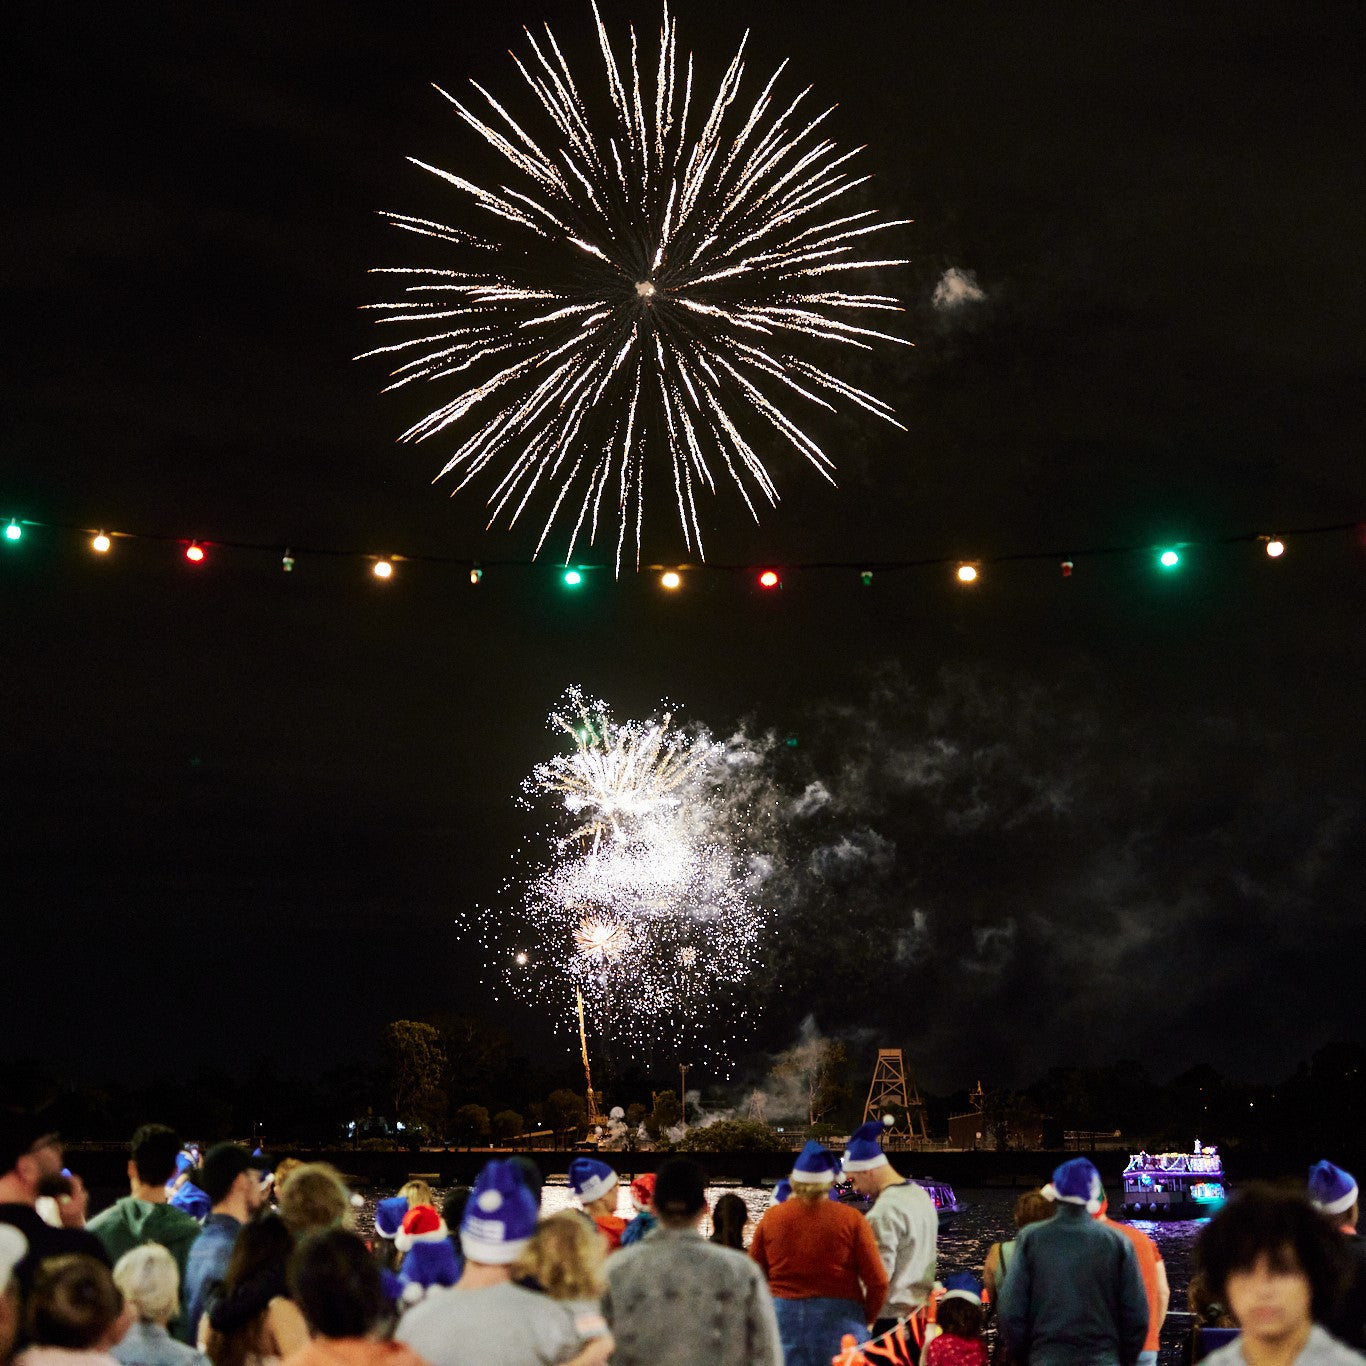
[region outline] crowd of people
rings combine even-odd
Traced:
[[[91,1219],[84,1184],[64,1167],[60,1138],[31,1116],[0,1117],[0,1366],[602,1366],[911,1366],[1064,1366],[1153,1366],[1171,1295],[1160,1251],[1140,1229],[1108,1219],[1100,1173],[1085,1157],[1062,1163],[1048,1185],[1016,1202],[1017,1236],[992,1246],[981,1274],[938,1275],[937,1212],[927,1192],[898,1174],[882,1150],[878,1123],[857,1129],[841,1157],[809,1142],[749,1235],[750,1211],[733,1193],[708,1208],[704,1172],[694,1161],[675,1157],[630,1184],[627,1216],[617,1172],[596,1157],[575,1157],[568,1173],[579,1208],[541,1215],[541,1171],[525,1157],[496,1158],[441,1203],[422,1180],[377,1203],[373,1238],[356,1233],[356,1198],[329,1164],[270,1161],[231,1142],[188,1155],[170,1128],[147,1124],[131,1139],[127,1195]],[[1202,1231],[1195,1252],[1188,1358],[1223,1366],[1338,1366],[1366,1360],[1366,1248],[1357,1230],[1360,1191],[1348,1172],[1321,1161],[1303,1192],[1256,1186],[1236,1196]],[[850,1184],[868,1213],[838,1197],[837,1182]]]

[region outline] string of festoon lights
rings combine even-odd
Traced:
[[[764,591],[782,589],[785,573],[825,572],[850,574],[869,587],[876,575],[912,570],[944,569],[963,588],[973,588],[995,567],[1032,562],[1054,562],[1063,578],[1070,578],[1080,562],[1107,557],[1149,557],[1156,568],[1169,573],[1180,569],[1187,554],[1198,549],[1259,545],[1270,560],[1281,560],[1293,541],[1366,529],[1366,522],[1360,519],[1272,532],[1258,530],[1163,542],[1082,546],[1071,550],[1027,550],[988,556],[931,555],[894,559],[832,560],[749,563],[657,563],[640,565],[638,573],[653,575],[665,592],[679,592],[691,577],[704,574],[748,577]],[[293,573],[302,559],[354,560],[378,582],[392,582],[404,565],[432,564],[466,571],[471,585],[479,585],[490,571],[544,568],[544,563],[527,558],[487,559],[419,553],[377,553],[353,549],[304,546],[87,527],[14,516],[0,517],[5,545],[15,549],[30,531],[77,536],[85,540],[92,555],[110,557],[120,541],[154,542],[174,548],[188,565],[203,571],[223,551],[278,555],[281,572]],[[615,578],[613,564],[572,562],[552,569],[565,588],[576,589],[593,577]]]

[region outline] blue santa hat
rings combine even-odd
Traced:
[[[1103,1185],[1098,1170],[1090,1160],[1085,1158],[1076,1158],[1064,1163],[1055,1169],[1051,1182],[1042,1188],[1042,1194],[1049,1200],[1082,1206],[1092,1215],[1100,1211],[1104,1197]]]
[[[791,1196],[791,1183],[788,1177],[783,1177],[776,1182],[769,1205],[775,1205],[783,1203]]]
[[[379,1201],[376,1206],[374,1220],[376,1234],[383,1239],[391,1241],[398,1235],[408,1211],[408,1202],[405,1196],[396,1196]]]
[[[960,1272],[946,1277],[944,1281],[945,1290],[941,1300],[956,1298],[966,1300],[980,1306],[982,1302],[982,1286],[970,1272]]]
[[[1318,1209],[1327,1214],[1338,1214],[1346,1212],[1357,1202],[1359,1194],[1358,1185],[1353,1175],[1324,1160],[1315,1164],[1309,1171],[1308,1184],[1308,1195],[1310,1200]]]
[[[880,1121],[871,1120],[858,1127],[850,1137],[846,1146],[842,1167],[845,1173],[867,1171],[889,1163],[881,1148],[880,1141],[884,1126]]]
[[[569,1181],[582,1204],[590,1204],[613,1190],[618,1184],[617,1174],[610,1166],[596,1159],[585,1157],[575,1157],[569,1164]]]
[[[798,1155],[789,1178],[794,1183],[802,1183],[814,1185],[833,1185],[840,1163],[829,1150],[814,1140],[809,1140]]]
[[[506,1265],[514,1261],[525,1247],[535,1229],[538,1213],[537,1201],[528,1189],[516,1164],[510,1160],[496,1159],[486,1164],[476,1179],[461,1222],[460,1240],[463,1253],[468,1260],[484,1264]]]

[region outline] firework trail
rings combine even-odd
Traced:
[[[578,987],[608,1052],[614,1040],[637,1054],[663,1042],[725,1057],[727,1024],[734,1031],[744,1017],[744,986],[756,966],[765,917],[754,895],[755,874],[747,860],[743,831],[725,794],[730,757],[727,746],[698,729],[686,734],[672,727],[667,713],[661,720],[615,722],[605,705],[573,689],[549,719],[551,729],[574,738],[575,749],[538,765],[523,787],[529,799],[548,799],[574,822],[570,833],[553,832],[550,861],[517,890],[505,913],[487,919],[482,927],[485,946],[507,969],[507,980],[518,993],[565,1010]]]
[[[657,61],[649,63],[631,29],[629,60],[620,60],[593,5],[608,94],[597,109],[582,92],[553,34],[527,35],[529,55],[512,58],[549,126],[536,136],[477,82],[467,103],[440,90],[462,120],[499,154],[508,183],[489,190],[447,170],[411,159],[458,191],[482,216],[485,234],[406,214],[387,214],[394,226],[444,244],[450,266],[388,269],[409,279],[400,301],[372,304],[382,322],[414,333],[365,353],[395,359],[390,390],[418,381],[451,382],[459,391],[409,428],[402,440],[425,440],[463,423],[464,434],[440,474],[455,474],[459,490],[487,470],[493,480],[490,525],[504,514],[514,526],[536,494],[550,503],[536,548],[538,554],[557,519],[572,520],[566,559],[584,535],[591,545],[614,517],[618,571],[632,526],[639,565],[648,465],[666,452],[665,497],[675,505],[687,549],[703,555],[698,493],[730,480],[757,521],[759,502],[776,503],[779,489],[765,459],[776,445],[791,448],[833,484],[833,461],[801,424],[806,411],[850,403],[899,428],[890,405],[836,375],[822,356],[832,345],[868,350],[878,341],[910,344],[873,323],[902,307],[895,297],[848,284],[847,277],[907,262],[867,251],[872,237],[910,220],[885,220],[850,197],[871,178],[850,166],[860,148],[842,151],[820,132],[833,107],[813,113],[806,88],[783,104],[774,93],[784,62],[748,105],[740,102],[747,34],[709,104],[695,89],[693,57],[680,58],[675,20],[664,7]]]

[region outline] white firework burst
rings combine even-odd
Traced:
[[[558,519],[572,520],[566,558],[615,518],[617,569],[632,527],[639,565],[648,466],[660,474],[689,550],[704,555],[697,494],[731,481],[753,515],[780,496],[769,462],[776,448],[788,447],[833,483],[834,462],[802,424],[808,411],[852,404],[899,428],[891,405],[837,375],[821,354],[832,345],[868,350],[878,341],[910,344],[873,322],[902,308],[897,298],[847,281],[906,261],[866,251],[875,235],[906,222],[857,206],[856,193],[870,178],[821,129],[834,107],[813,113],[806,88],[784,103],[775,92],[785,61],[750,102],[740,103],[747,33],[710,103],[695,91],[693,56],[680,57],[675,21],[665,5],[656,62],[646,64],[632,28],[629,59],[621,62],[593,5],[608,90],[598,109],[584,96],[553,34],[528,35],[529,55],[513,58],[548,126],[534,134],[477,82],[468,102],[445,94],[459,117],[505,160],[508,183],[488,190],[453,172],[411,159],[458,191],[494,231],[481,235],[435,220],[393,213],[390,222],[453,250],[449,265],[394,268],[384,272],[409,277],[400,301],[373,304],[383,322],[415,333],[365,353],[394,358],[391,390],[417,381],[450,382],[458,391],[402,434],[413,442],[463,428],[441,474],[455,474],[457,490],[489,470],[491,523],[505,514],[514,526],[535,496],[548,501],[537,554]]]
[[[603,702],[589,700],[575,687],[548,718],[552,729],[574,739],[574,751],[540,764],[524,786],[527,796],[552,799],[576,824],[569,836],[552,836],[552,856],[520,886],[511,887],[503,908],[482,920],[476,931],[516,992],[543,1003],[552,1000],[568,1019],[578,991],[610,1055],[614,1041],[637,1053],[665,1040],[675,1047],[687,1043],[724,1065],[729,1036],[745,1019],[746,983],[758,965],[766,916],[754,892],[756,879],[743,821],[727,797],[735,754],[700,728],[681,731],[664,719],[616,722]]]
[[[557,756],[537,766],[523,788],[532,795],[559,795],[566,809],[582,822],[561,844],[577,839],[589,841],[595,849],[604,838],[620,837],[627,826],[678,808],[681,793],[721,758],[723,748],[708,738],[689,737],[671,728],[672,716],[666,711],[659,722],[614,723],[604,703],[587,700],[580,689],[570,688],[561,707],[550,714],[549,723],[574,739],[574,753]]]

